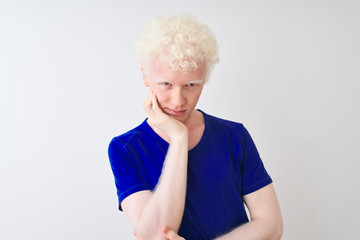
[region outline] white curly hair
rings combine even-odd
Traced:
[[[184,73],[188,73],[196,70],[200,67],[205,66],[208,77],[210,71],[219,60],[218,53],[218,45],[214,35],[211,31],[208,26],[202,23],[193,15],[186,13],[182,13],[175,16],[162,16],[154,18],[145,24],[145,28],[139,35],[135,43],[135,48],[136,58],[145,71],[151,61],[158,56],[166,56],[173,71],[179,71]]]

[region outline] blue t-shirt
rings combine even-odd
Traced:
[[[242,199],[242,196],[253,192],[271,183],[271,179],[264,167],[252,138],[242,124],[217,118],[200,111],[204,115],[205,127],[203,135],[199,143],[188,152],[188,170],[186,199],[184,213],[178,234],[188,240],[209,240],[228,232],[238,226],[249,221],[247,217]],[[121,203],[127,196],[142,190],[154,190],[159,180],[169,144],[156,134],[145,120],[141,125],[125,133],[112,139],[108,152],[111,165],[115,179],[119,203],[119,209],[121,210]]]

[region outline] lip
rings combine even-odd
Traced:
[[[166,113],[170,114],[168,115],[180,116],[186,112],[186,110],[181,110],[179,111],[167,108],[166,109]]]

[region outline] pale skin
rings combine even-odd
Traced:
[[[164,57],[158,57],[148,65],[149,72],[143,72],[144,85],[150,88],[150,92],[143,105],[148,117],[148,122],[157,134],[169,143],[169,147],[159,182],[154,191],[141,191],[128,196],[121,204],[123,211],[134,227],[135,234],[138,240],[180,240],[185,239],[177,234],[180,226],[184,209],[187,179],[188,150],[193,148],[200,140],[205,127],[203,116],[195,108],[203,88],[205,76],[205,68],[200,68],[196,71],[188,74],[173,71]],[[251,217],[251,221],[218,238],[218,240],[245,239],[280,239],[282,232],[282,217],[274,188],[272,184],[242,197],[249,210]]]

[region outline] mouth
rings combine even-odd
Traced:
[[[176,116],[180,116],[184,114],[186,111],[187,110],[181,110],[179,111],[167,108],[166,107],[165,112],[169,115]]]

